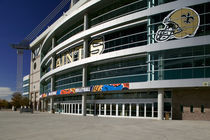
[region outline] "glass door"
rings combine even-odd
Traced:
[[[110,115],[110,104],[106,104],[106,115]]]
[[[144,117],[144,104],[139,104],[139,117]]]
[[[79,104],[79,114],[82,114],[82,104]]]
[[[122,116],[123,114],[122,108],[122,104],[118,104],[118,116]]]
[[[152,103],[147,103],[146,106],[146,117],[152,117]]]
[[[131,104],[131,115],[132,117],[136,117],[136,104]]]
[[[101,115],[104,115],[104,104],[101,104]]]
[[[99,115],[99,104],[96,104],[96,115]]]
[[[75,111],[75,104],[71,104],[73,105],[73,112],[72,112],[74,115]]]
[[[130,104],[125,104],[124,116],[129,116],[129,112]]]
[[[116,104],[112,104],[112,116],[116,116]]]
[[[66,104],[66,113],[69,113],[69,104]]]
[[[72,113],[72,104],[70,104],[70,113]]]

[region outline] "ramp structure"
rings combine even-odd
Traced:
[[[16,85],[16,92],[22,92],[22,84],[23,76],[22,78],[23,68],[23,54],[24,50],[29,50],[29,46],[30,42],[32,42],[38,35],[42,33],[43,29],[47,27],[53,20],[56,20],[56,16],[61,12],[63,12],[63,8],[64,10],[68,4],[69,5],[70,1],[72,3],[77,1],[79,0],[62,0],[59,4],[44,20],[29,34],[28,35],[24,40],[17,44],[12,44],[11,47],[17,50],[17,68]]]
[[[13,46],[11,47],[17,50],[17,68],[16,83],[16,92],[22,92],[22,83],[23,79],[22,81],[23,64],[23,56],[24,50],[28,50],[29,48],[29,42],[25,40],[22,41],[18,44],[14,44],[10,45]]]

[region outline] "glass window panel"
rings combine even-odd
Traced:
[[[164,69],[169,69],[176,68],[180,68],[181,66],[181,62],[180,64],[179,60],[165,60],[164,63]]]
[[[144,117],[144,104],[139,104],[139,115],[140,117]]]
[[[112,116],[116,116],[116,104],[112,104]]]
[[[101,115],[104,115],[104,104],[101,104]]]
[[[192,78],[193,76],[193,70],[191,69],[183,69],[181,70],[182,72],[182,78],[184,79],[188,78]]]
[[[193,113],[194,111],[193,105],[191,105],[190,108],[190,112]]]
[[[122,116],[122,104],[118,104],[118,116]]]
[[[205,77],[208,78],[210,77],[210,68],[205,68]]]
[[[200,57],[198,58],[194,58],[193,61],[193,66],[195,67],[199,67],[204,66],[204,57]]]
[[[156,101],[154,104],[154,117],[158,117],[158,105]]]
[[[204,68],[196,68],[194,69],[193,70],[193,78],[204,78]]]
[[[210,56],[209,56],[205,58],[205,66],[210,66]]]
[[[181,77],[181,70],[170,70],[166,71],[165,69],[164,74],[164,79],[180,79]]]
[[[193,54],[194,56],[199,55],[204,55],[204,46],[195,46],[197,47],[193,47]]]
[[[136,104],[131,104],[131,116],[136,116]]]
[[[99,104],[96,104],[96,115],[99,115]]]
[[[130,104],[125,104],[124,116],[129,116],[129,112]]]
[[[202,113],[206,112],[204,110],[204,105],[201,105],[201,113]]]
[[[152,104],[146,104],[146,117],[152,117]]]
[[[106,115],[110,115],[110,104],[106,104]]]
[[[182,67],[182,68],[191,67],[192,67],[192,62],[193,62],[192,58],[189,58],[185,59],[177,60],[181,63]]]

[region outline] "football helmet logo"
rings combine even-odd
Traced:
[[[156,33],[155,37],[155,41],[159,42],[163,42],[168,40],[171,39],[175,38],[179,39],[187,37],[193,37],[196,33],[199,27],[200,23],[200,18],[197,12],[194,10],[190,8],[182,8],[173,11],[166,17],[164,18],[163,23],[166,26],[162,29],[159,29]]]

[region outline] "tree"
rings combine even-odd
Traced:
[[[22,97],[21,93],[17,92],[16,92],[12,95],[12,99],[11,104],[17,108],[20,108],[21,107],[21,103]]]
[[[2,100],[0,98],[0,110],[2,107]]]
[[[12,95],[12,99],[11,103],[14,107],[15,105],[15,108],[20,108],[22,106],[29,106],[29,99],[27,97],[23,97],[21,94],[21,93],[16,92]]]
[[[21,104],[21,106],[29,106],[29,99],[26,97],[22,97]]]
[[[2,108],[6,109],[10,108],[10,103],[6,100],[1,100],[0,98],[0,110]]]

